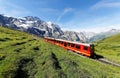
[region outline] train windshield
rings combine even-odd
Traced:
[[[94,51],[94,44],[92,44],[90,45],[91,51]]]

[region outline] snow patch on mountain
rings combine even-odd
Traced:
[[[28,24],[22,24],[20,25],[16,25],[19,27],[23,27],[27,29],[29,29],[27,28],[31,26]]]
[[[53,28],[52,24],[53,23],[49,21],[48,23],[47,21],[48,27],[52,29]]]

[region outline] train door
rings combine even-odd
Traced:
[[[68,46],[67,45],[66,41],[65,43],[64,41],[64,47]]]
[[[64,47],[64,42],[61,41],[61,47]]]
[[[80,51],[80,45],[77,44],[76,46],[76,50]]]
[[[67,49],[70,50],[71,49],[70,45],[71,47],[71,43],[68,42],[67,45]]]

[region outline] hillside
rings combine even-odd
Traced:
[[[111,61],[116,62],[120,64],[120,34],[117,34],[117,35],[109,37],[97,42],[95,42],[96,53],[101,55],[105,57]]]
[[[43,39],[21,32],[13,30],[8,29],[6,28],[0,27],[0,78],[119,78],[120,76],[120,69],[116,67],[93,61],[88,58],[84,58],[73,54],[73,53],[67,51],[59,47],[48,43],[43,41]]]

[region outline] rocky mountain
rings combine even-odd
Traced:
[[[120,29],[111,29],[108,31],[99,33],[89,32],[83,32],[85,31],[81,32],[69,31],[65,31],[63,36],[62,34],[62,39],[73,41],[82,42],[89,42],[87,43],[91,42],[98,41],[103,39],[117,34],[120,33]]]
[[[93,32],[86,32],[84,31],[79,33],[83,34],[88,40],[97,34]]]
[[[48,37],[59,38],[67,40],[76,41],[84,41],[84,43],[87,39],[87,38],[83,33],[79,33],[70,31],[62,31],[60,27],[58,25],[54,24],[51,22],[46,22],[37,17],[29,16],[21,18],[19,18],[9,17],[4,15],[0,15],[0,25],[4,26],[18,30],[27,32],[31,34],[33,34],[44,37]]]
[[[120,29],[111,29],[111,30],[104,32],[99,33],[95,35],[88,40],[88,42],[92,42],[101,40],[108,37],[115,35],[119,33],[120,33]]]
[[[86,37],[83,35],[79,35],[81,34],[73,31],[66,31],[65,31],[63,36],[62,34],[62,39],[68,40],[71,41],[86,41]]]
[[[8,27],[19,30],[27,32],[33,34],[40,36],[56,37],[58,37],[64,34],[60,27],[57,25],[50,22],[46,22],[42,20],[37,17],[29,16],[21,18],[8,17],[3,15],[0,15],[0,25]]]
[[[94,41],[103,39],[110,36],[114,35],[118,33],[120,33],[120,30],[112,29],[110,31],[104,32],[97,34],[93,32],[83,32],[67,31],[63,31],[60,27],[60,26],[51,22],[46,22],[37,17],[29,16],[21,18],[9,17],[10,16],[0,15],[0,24],[1,26],[5,26],[10,28],[22,31],[27,32],[31,34],[32,34],[43,37],[50,37],[63,39],[72,41],[85,42],[92,42]]]
[[[88,41],[91,37],[95,35],[95,33],[91,32],[80,32],[70,31],[65,31],[63,36],[62,34],[62,39],[73,41],[82,42],[88,42]]]

